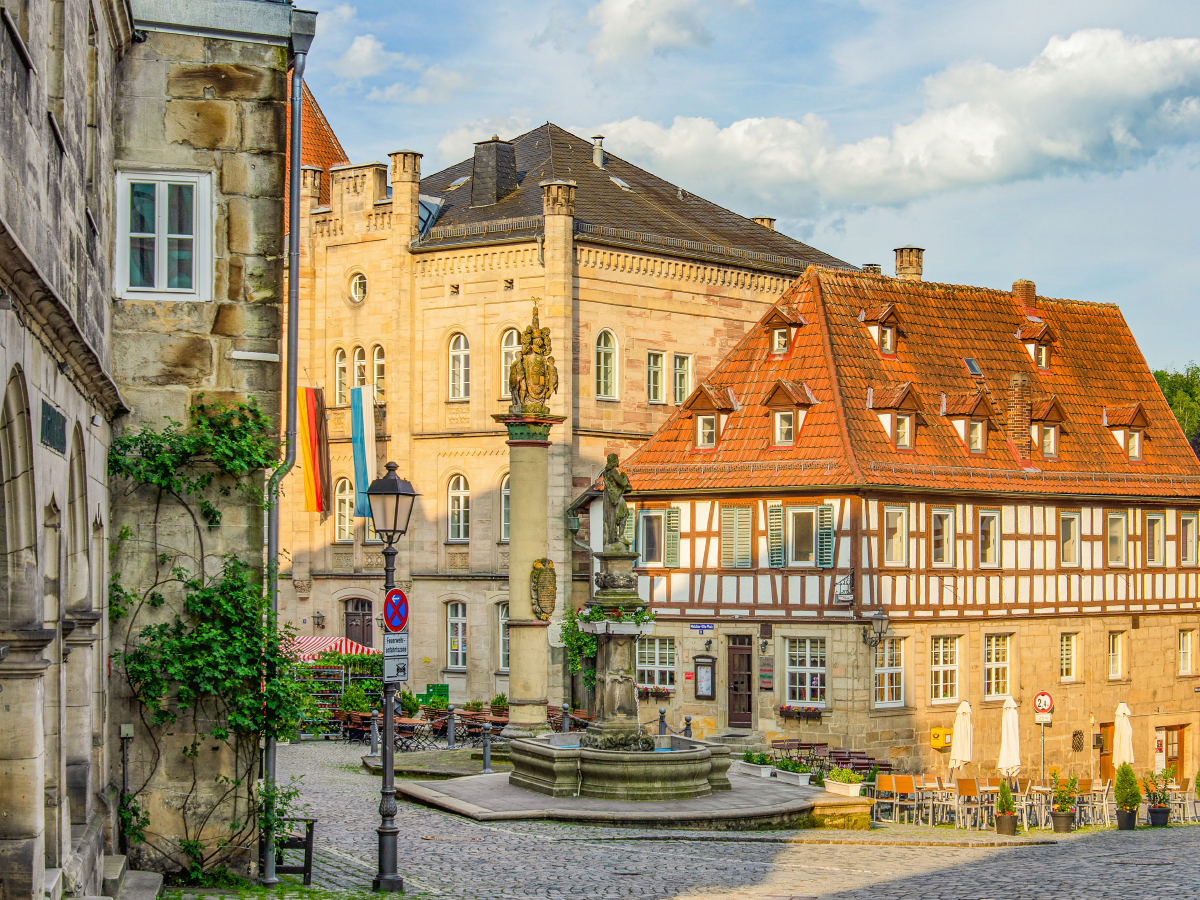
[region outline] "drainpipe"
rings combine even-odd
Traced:
[[[285,404],[285,455],[281,464],[272,474],[267,483],[268,517],[267,551],[268,593],[274,618],[278,615],[279,484],[295,463],[297,422],[298,284],[300,225],[300,196],[303,75],[308,51],[315,35],[316,13],[293,9],[291,19],[291,46],[293,54],[289,180],[289,233],[286,355],[287,361]],[[265,836],[265,856],[262,883],[268,885],[277,884],[274,836],[269,830]],[[268,736],[265,749],[264,787],[272,792],[276,783],[276,740]]]

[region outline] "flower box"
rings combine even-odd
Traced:
[[[786,783],[791,783],[800,786],[810,786],[811,773],[799,773],[778,769],[774,769],[774,776],[778,779]]]
[[[738,772],[754,777],[771,778],[775,770],[773,765],[760,765],[744,762],[746,761],[738,760],[734,762]]]
[[[852,797],[860,796],[862,787],[862,783],[846,783],[835,781],[827,777],[824,782],[825,790],[831,793],[843,796]]]
[[[672,689],[660,687],[661,688],[638,688],[638,695],[640,699],[657,699],[666,700],[670,699],[673,693]]]
[[[822,715],[822,711],[820,708],[810,707],[781,706],[778,711],[780,717],[786,720],[811,721],[820,722]]]

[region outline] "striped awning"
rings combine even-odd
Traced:
[[[345,655],[367,655],[376,654],[381,651],[366,647],[346,637],[297,636],[290,645],[300,660],[312,660],[317,658],[320,654],[328,652],[336,652]]]

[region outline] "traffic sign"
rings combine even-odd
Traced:
[[[1034,717],[1034,723],[1037,725],[1052,725],[1052,712],[1035,712]]]
[[[409,636],[406,631],[398,633],[387,633],[383,634],[384,682],[408,682]]]
[[[1033,703],[1034,707],[1036,713],[1049,713],[1053,711],[1054,705],[1054,700],[1049,692],[1041,691],[1035,695]]]
[[[408,619],[408,601],[404,591],[398,588],[393,588],[386,594],[384,606],[384,620],[386,629],[390,632],[399,632],[405,629]]]

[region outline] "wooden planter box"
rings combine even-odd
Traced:
[[[850,797],[856,797],[861,795],[862,783],[855,783],[851,784],[835,781],[827,777],[824,782],[825,790],[833,794]]]
[[[758,765],[738,760],[733,764],[737,767],[736,771],[754,777],[771,778],[775,770],[773,765]]]
[[[778,714],[785,720],[790,720],[814,722],[820,723],[822,717],[820,709],[808,711],[799,709],[779,709]]]
[[[492,705],[490,706],[491,714],[495,717],[507,717],[509,714],[509,706]]]
[[[811,773],[798,773],[779,769],[775,769],[774,774],[777,779],[786,783],[791,783],[800,786],[810,786]]]

